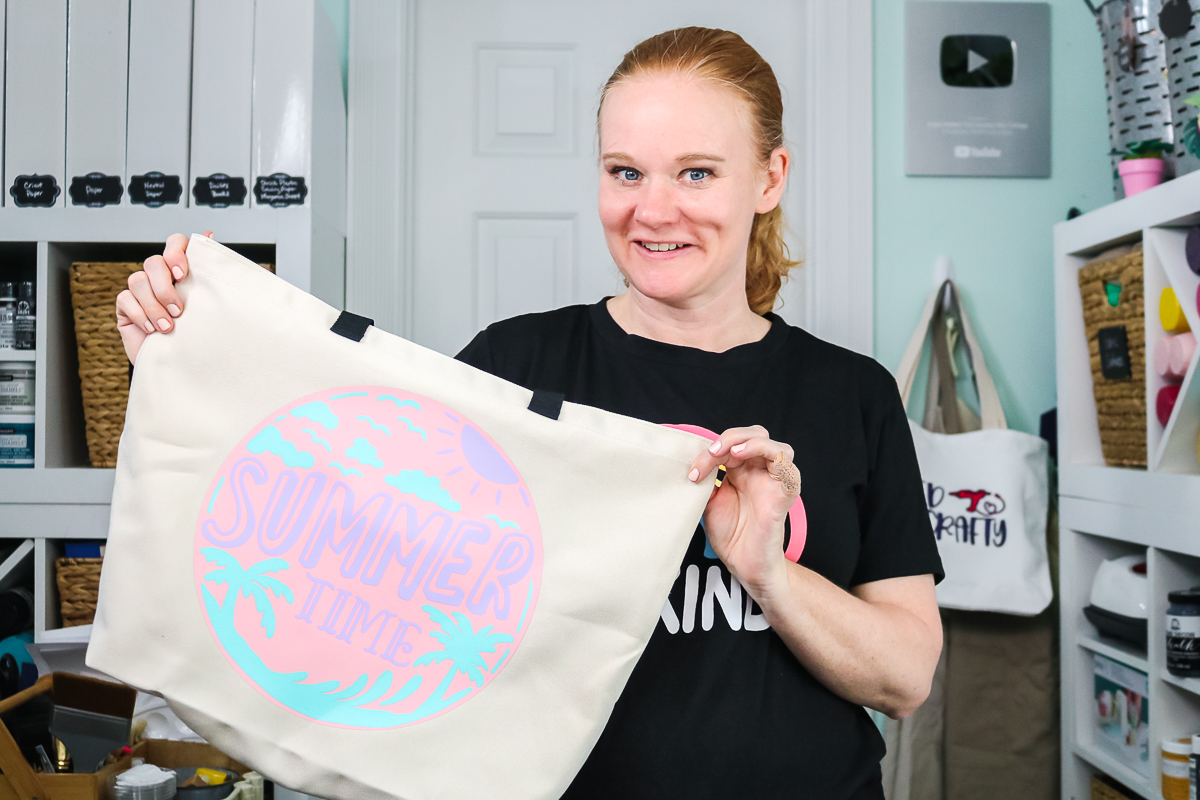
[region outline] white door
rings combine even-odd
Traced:
[[[803,233],[803,4],[792,0],[611,0],[586,4],[553,0],[440,0],[416,4],[415,117],[412,336],[416,342],[453,355],[479,330],[495,320],[575,303],[589,303],[622,290],[619,276],[606,247],[596,210],[597,182],[595,116],[601,87],[629,49],[650,35],[690,24],[738,31],[771,64],[784,90],[785,132],[794,156],[791,184],[784,205],[793,230]],[[799,277],[785,290],[783,315],[794,324],[803,323],[803,286]]]

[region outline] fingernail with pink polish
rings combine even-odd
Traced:
[[[709,448],[709,452],[715,454],[720,450],[721,446],[721,442],[718,440],[713,443]]]
[[[184,276],[181,268],[177,266],[172,268],[172,273],[174,276],[175,280],[182,280]]]
[[[168,304],[167,308],[170,314],[174,317],[178,317],[181,312],[178,306],[174,304]]]
[[[157,323],[160,330],[165,331],[169,330],[171,326],[170,321],[165,318],[160,318]]]
[[[688,477],[690,481],[695,482],[699,476],[699,472],[697,468],[693,468],[689,473]]]
[[[747,446],[746,442],[742,444],[738,445],[731,448],[731,453],[739,453],[743,451]]]
[[[145,321],[144,326],[148,333],[152,333],[156,331],[153,325],[150,321]]]

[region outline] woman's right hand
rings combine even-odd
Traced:
[[[182,234],[173,234],[168,238],[162,255],[155,255],[145,260],[143,270],[130,275],[127,289],[119,294],[116,301],[117,326],[129,360],[134,365],[144,340],[153,333],[171,331],[174,326],[173,319],[183,314],[183,303],[174,286],[175,282],[184,279],[189,271],[186,250],[190,238]],[[210,230],[203,235],[211,237]]]

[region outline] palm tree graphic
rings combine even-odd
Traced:
[[[477,687],[483,684],[483,671],[488,668],[482,657],[482,653],[494,653],[496,644],[515,641],[511,635],[491,632],[494,626],[489,625],[476,632],[467,617],[458,612],[453,612],[454,620],[438,609],[428,604],[421,607],[442,630],[431,631],[430,635],[444,645],[442,650],[425,653],[413,661],[414,666],[452,660],[453,664],[435,692],[428,698],[444,697],[454,676],[459,672],[465,673]],[[467,689],[446,700],[448,705],[471,690]]]
[[[223,611],[227,610],[231,618],[239,591],[243,597],[253,596],[256,607],[260,614],[260,623],[266,633],[267,638],[272,638],[275,631],[276,619],[267,589],[277,597],[284,597],[288,603],[294,602],[293,594],[286,584],[269,574],[289,569],[288,561],[280,558],[269,558],[255,564],[248,569],[244,569],[235,557],[225,550],[208,546],[200,551],[208,562],[217,564],[220,568],[205,575],[203,579],[217,584],[226,583],[229,587],[221,607]]]

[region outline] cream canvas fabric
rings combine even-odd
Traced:
[[[119,456],[98,612],[87,665],[168,699],[181,718],[216,746],[286,786],[328,798],[557,798],[585,760],[652,631],[712,487],[687,481],[687,466],[708,442],[691,434],[568,403],[555,420],[529,410],[531,392],[371,327],[359,342],[330,331],[340,313],[209,239],[194,235],[187,250],[192,274],[178,286],[187,308],[173,333],[148,337],[136,365]]]

